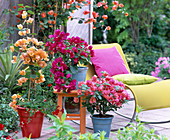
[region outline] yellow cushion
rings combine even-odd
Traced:
[[[131,89],[135,97],[136,103],[140,106],[144,108],[146,110],[156,109],[170,107],[170,80],[164,80],[162,81],[150,84],[142,85],[127,86],[127,88]]]
[[[100,44],[92,45],[93,47],[93,49],[97,49],[112,48],[113,46],[117,46],[116,47],[120,54],[125,63],[126,66],[129,72],[130,72],[130,70],[126,60],[123,52],[121,46],[117,43],[114,43],[110,44]],[[95,70],[93,65],[88,64],[87,67],[88,65],[88,69],[87,73],[86,80],[90,80],[94,74],[95,75],[96,75]]]
[[[119,81],[121,81],[125,84],[130,85],[136,85],[149,84],[154,82],[158,80],[158,78],[152,76],[140,74],[121,74],[113,76],[113,78]]]

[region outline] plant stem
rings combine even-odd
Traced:
[[[29,84],[29,88],[28,97],[28,102],[30,98],[30,92],[31,84],[31,80],[30,78]]]

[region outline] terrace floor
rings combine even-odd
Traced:
[[[170,108],[165,108],[161,109],[158,109],[154,110],[144,111],[139,114],[139,118],[144,121],[161,121],[170,120]],[[145,124],[145,126],[149,128],[153,128],[157,131],[154,133],[162,135],[166,135],[167,138],[170,139],[170,123],[164,123],[162,124]],[[55,135],[55,131],[53,130],[47,130],[45,129],[52,125],[53,124],[49,122],[47,118],[45,118],[43,124],[41,135],[41,137],[36,139],[37,140],[46,140],[50,137]],[[113,112],[109,112],[108,114],[113,114],[114,116],[112,123],[112,129],[117,129],[121,127],[126,125],[129,121],[129,120],[118,115]],[[134,108],[135,102],[133,101],[131,101],[127,103],[129,104],[125,104],[123,108],[122,108],[117,111],[128,116],[132,116]],[[86,120],[86,125],[92,127],[92,123],[91,120],[90,115],[87,111]],[[79,134],[79,125],[76,124],[71,121],[67,121],[69,124],[77,130],[76,134]],[[115,137],[112,139],[116,140],[115,135],[116,137],[116,131],[110,134],[110,137]],[[21,131],[19,131],[17,135],[19,139],[20,138],[23,138],[22,135]],[[93,130],[89,129],[86,129],[86,133],[88,131],[93,133]],[[77,122],[79,122],[78,120]]]

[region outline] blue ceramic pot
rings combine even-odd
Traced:
[[[78,73],[72,75],[72,79],[76,79],[77,83],[76,84],[76,90],[78,86],[78,82],[83,81],[85,82],[87,70],[88,70],[88,67],[78,67]]]
[[[98,114],[93,114],[95,115],[91,116],[93,125],[94,133],[99,133],[97,132],[105,131],[106,133],[105,137],[109,137],[111,128],[112,120],[114,116],[112,115],[106,115],[107,117],[102,118],[98,117]]]

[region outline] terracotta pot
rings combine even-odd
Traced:
[[[41,112],[40,111],[36,112],[35,113],[35,114],[30,117],[29,114],[30,114],[29,111],[26,111],[26,108],[21,107],[17,107],[18,112],[20,119],[20,123],[23,137],[25,137],[29,138],[29,137],[31,133],[31,138],[36,138],[40,137],[41,133],[42,126],[44,117],[44,114]]]

